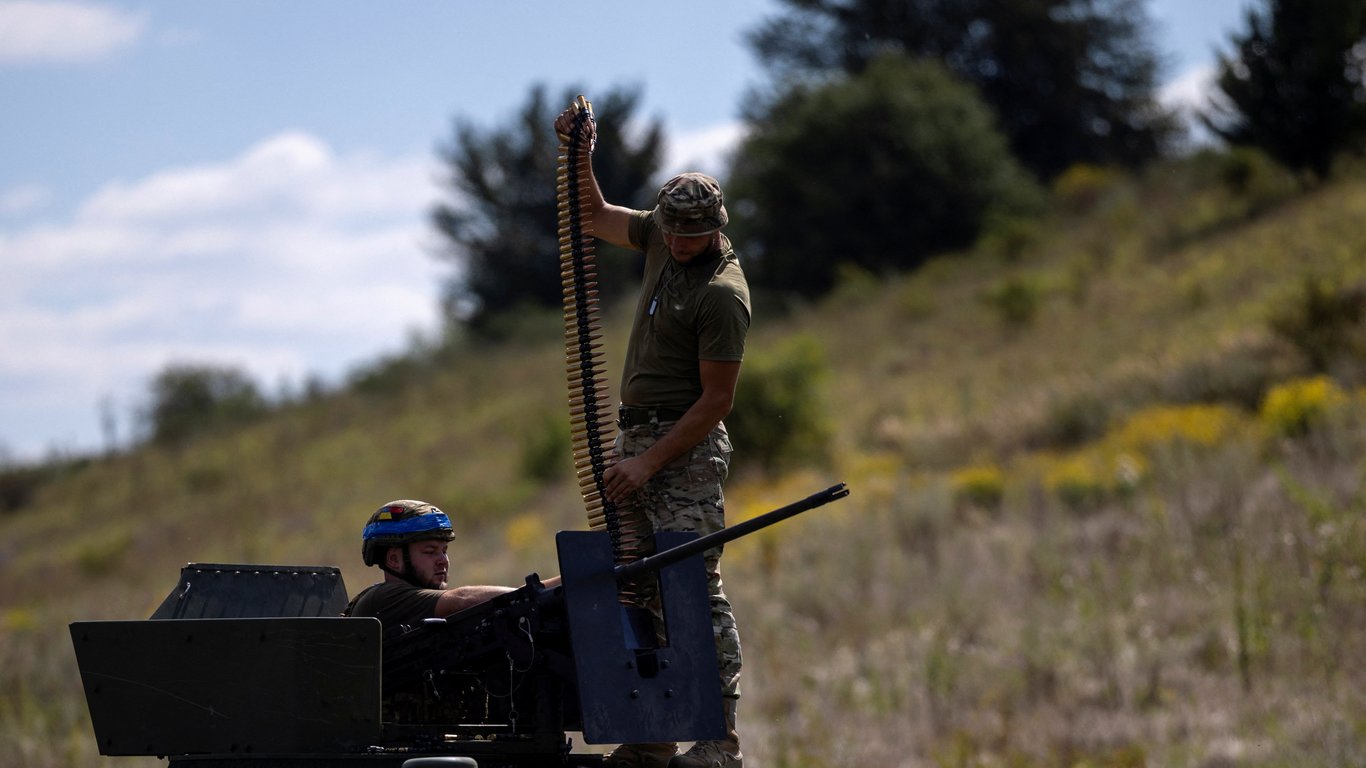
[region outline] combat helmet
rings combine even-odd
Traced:
[[[664,184],[659,193],[653,216],[658,226],[665,234],[680,236],[697,236],[710,234],[721,229],[728,221],[722,189],[715,178],[701,173],[689,172],[674,177]]]
[[[385,553],[389,547],[405,545],[412,542],[427,540],[451,541],[455,536],[448,516],[433,504],[416,500],[395,500],[383,505],[371,515],[363,531],[362,555],[366,566],[378,565],[382,567]],[[407,560],[405,549],[405,565]]]

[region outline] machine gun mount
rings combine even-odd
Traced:
[[[376,618],[341,618],[347,594],[337,568],[191,564],[150,620],[74,622],[70,628],[100,754],[166,756],[172,768],[320,768],[323,764],[376,768],[587,768],[601,766],[601,755],[573,753],[569,732],[580,732],[589,744],[716,739],[724,732],[702,552],[849,494],[841,483],[806,499],[705,537],[679,533],[656,533],[656,556],[617,565],[607,531],[570,531],[556,535],[562,584],[548,590],[533,573],[520,588],[454,615],[383,632]],[[620,600],[618,582],[658,573],[663,624],[641,616]]]

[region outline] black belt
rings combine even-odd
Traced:
[[[679,421],[687,409],[660,407],[634,407],[622,405],[619,409],[618,416],[618,425],[622,428],[629,428],[648,424]]]

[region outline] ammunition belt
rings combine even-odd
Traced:
[[[619,505],[606,497],[604,474],[616,461],[612,451],[616,427],[611,416],[611,402],[604,372],[594,247],[584,212],[592,145],[586,142],[587,124],[593,120],[591,104],[581,95],[573,104],[576,120],[573,130],[560,137],[556,186],[564,318],[566,365],[573,455],[580,493],[585,505],[589,528],[608,532],[615,561],[620,564],[639,559],[651,553],[649,522],[636,500]],[[622,599],[630,599],[636,591],[628,584],[621,589]]]

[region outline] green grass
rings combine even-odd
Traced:
[[[843,479],[853,496],[729,546],[723,566],[746,648],[740,725],[748,762],[763,768],[863,765],[956,766],[1351,766],[1366,762],[1366,403],[1347,380],[1342,401],[1293,434],[1270,429],[1256,410],[1272,386],[1311,374],[1293,348],[1277,340],[1267,320],[1314,274],[1345,282],[1366,280],[1366,181],[1345,179],[1301,195],[1250,201],[1180,166],[1132,179],[1111,177],[1081,210],[1055,214],[1003,256],[997,247],[941,258],[914,275],[877,279],[853,274],[832,297],[782,317],[758,316],[751,346],[775,350],[794,337],[820,345],[827,368],[820,402],[832,426],[826,460],[780,473],[768,472],[740,445],[727,499],[733,520],[764,512]],[[550,532],[585,525],[567,467],[555,473],[541,444],[566,398],[554,322],[505,348],[461,347],[431,366],[395,370],[382,387],[324,397],[175,452],[155,447],[49,472],[0,523],[0,745],[0,766],[108,766],[97,754],[65,625],[73,620],[146,618],[162,599],[186,561],[337,564],[353,593],[376,577],[359,563],[358,530],[372,509],[393,497],[426,498],[454,516],[457,580],[518,584],[527,572],[555,573]],[[609,369],[618,370],[625,320],[609,312]],[[1001,285],[1027,291],[1029,313],[1002,312]],[[992,468],[975,496],[964,503],[964,477]],[[1059,491],[1060,468],[1069,470],[1075,497]]]

